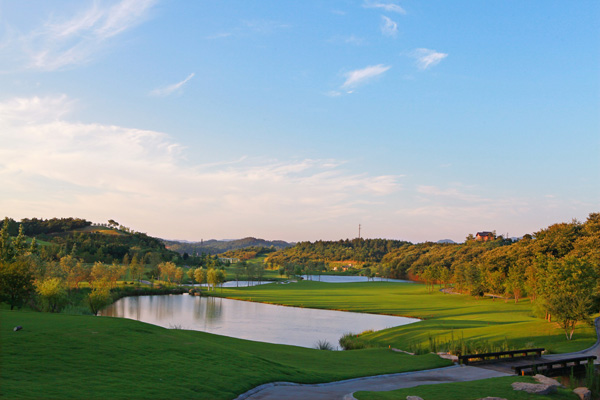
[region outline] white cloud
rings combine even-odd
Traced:
[[[167,96],[173,93],[181,88],[192,79],[195,75],[195,73],[192,73],[183,80],[177,83],[158,88],[151,91],[149,95],[156,96]]]
[[[150,230],[157,235],[200,238],[204,235],[221,236],[281,232],[291,226],[306,227],[307,231],[335,225],[345,219],[354,220],[367,206],[400,190],[399,176],[348,172],[343,162],[329,159],[324,160],[304,159],[284,162],[241,158],[229,163],[192,164],[184,162],[187,150],[166,133],[107,125],[70,122],[67,116],[74,102],[64,95],[58,97],[15,99],[0,104],[0,185],[4,188],[0,194],[0,209],[14,218],[32,217],[77,216],[97,221],[118,217],[135,229]],[[323,223],[316,229],[313,223]]]
[[[424,48],[420,48],[412,52],[411,56],[417,59],[417,64],[418,68],[424,70],[429,68],[438,64],[445,58],[449,55],[445,53],[438,52],[434,50]]]
[[[346,79],[340,88],[348,90],[360,85],[381,75],[392,67],[381,64],[377,64],[379,65],[369,66],[364,68],[351,71],[345,74]]]
[[[366,0],[363,4],[364,9],[365,8],[371,8],[382,9],[389,12],[395,12],[401,14],[406,14],[406,11],[400,6],[394,3],[388,2],[390,3],[386,3],[370,0]]]
[[[389,18],[385,16],[382,16],[382,23],[380,28],[383,35],[387,36],[394,37],[397,35],[398,31],[398,26],[396,22]]]
[[[25,34],[13,34],[9,43],[5,43],[3,50],[4,57],[10,57],[13,63],[22,61],[30,68],[45,70],[55,70],[86,63],[103,51],[114,38],[142,22],[147,14],[148,10],[154,5],[155,0],[122,0],[116,3],[102,2],[94,2],[92,6],[74,16],[63,18],[53,16],[37,29]]]
[[[367,42],[364,38],[358,37],[354,35],[349,35],[351,36],[335,36],[328,40],[329,43],[340,44],[348,44],[360,46],[367,44]]]

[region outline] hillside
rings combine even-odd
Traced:
[[[16,236],[21,225],[24,235],[29,239],[35,238],[40,247],[39,252],[43,259],[58,261],[62,256],[71,255],[88,263],[99,261],[104,263],[121,262],[126,254],[130,259],[135,255],[140,260],[144,258],[151,259],[160,262],[179,258],[178,254],[167,249],[161,241],[144,233],[134,231],[126,227],[113,224],[98,225],[84,219],[76,218],[53,218],[48,220],[33,218],[25,218],[18,222],[10,218],[0,221],[0,228],[7,222],[9,235]]]
[[[199,242],[190,242],[178,241],[162,240],[167,249],[183,254],[186,253],[190,255],[199,255],[203,253],[212,255],[224,253],[230,251],[252,247],[259,248],[273,248],[277,250],[285,249],[294,246],[294,244],[279,240],[271,241],[250,237],[241,239],[228,241],[224,240],[211,240]]]

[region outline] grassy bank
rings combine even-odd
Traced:
[[[502,377],[476,381],[441,384],[427,385],[385,392],[358,392],[354,393],[354,397],[359,400],[389,400],[404,399],[408,396],[417,396],[429,400],[473,400],[483,398],[490,396],[509,399],[507,400],[536,400],[543,398],[558,400],[574,400],[579,398],[570,389],[558,389],[557,393],[546,396],[542,396],[534,394],[529,394],[522,391],[513,391],[511,384],[513,382],[523,382],[538,383],[531,377]]]
[[[433,355],[409,356],[382,349],[373,349],[350,352],[323,351],[298,347],[254,342],[193,331],[171,330],[131,320],[87,316],[0,310],[0,398],[69,398],[154,399],[177,398],[214,399],[230,399],[260,384],[276,381],[288,381],[308,383],[326,382],[362,376],[424,369],[445,366],[449,363]],[[13,326],[21,325],[24,329],[14,333]]]
[[[518,303],[459,295],[444,294],[438,291],[429,294],[424,285],[407,283],[376,282],[364,283],[326,283],[311,281],[304,281],[285,285],[274,284],[247,288],[231,288],[215,294],[240,299],[295,306],[416,317],[425,320],[412,324],[362,335],[363,339],[406,350],[440,348],[443,342],[463,340],[489,348],[491,344],[516,348],[529,347],[544,347],[553,352],[568,352],[584,349],[594,344],[597,339],[593,327],[584,324],[578,325],[572,341],[567,341],[563,331],[554,323],[549,323],[533,315],[530,302],[524,299]]]

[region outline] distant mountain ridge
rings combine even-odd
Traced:
[[[168,249],[182,254],[187,253],[193,255],[204,253],[213,255],[223,253],[228,251],[241,249],[251,247],[263,247],[267,248],[274,247],[277,251],[294,246],[296,243],[290,243],[280,240],[270,241],[252,237],[247,237],[242,239],[228,240],[217,240],[213,239],[199,242],[193,242],[173,240],[169,240],[161,239]]]

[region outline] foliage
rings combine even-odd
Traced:
[[[571,340],[576,324],[581,321],[588,321],[593,311],[594,300],[597,295],[595,286],[589,283],[598,281],[598,274],[594,267],[585,259],[568,256],[560,260],[550,260],[544,282],[544,289],[541,296],[549,313],[555,317],[565,332],[567,339]]]
[[[326,340],[320,340],[315,344],[315,348],[319,350],[324,350],[331,351],[335,350],[334,346]]]
[[[181,254],[198,255],[203,253],[210,255],[222,254],[231,251],[242,249],[250,249],[254,250],[258,249],[279,250],[292,246],[293,244],[282,241],[270,241],[249,237],[243,239],[223,241],[212,240],[191,243],[185,242],[163,240],[168,249],[175,251]],[[268,250],[262,250],[257,253],[265,252]],[[228,255],[223,255],[226,257],[232,257]]]
[[[57,312],[66,304],[67,294],[63,281],[59,278],[48,278],[35,282],[36,291],[41,297],[47,310],[51,312]]]
[[[9,303],[11,311],[15,307],[20,308],[31,295],[34,292],[33,275],[30,270],[30,266],[23,260],[11,262],[0,262],[0,300]]]
[[[97,282],[92,289],[88,296],[88,302],[91,312],[95,315],[97,315],[99,311],[111,302],[110,285],[105,281]]]

